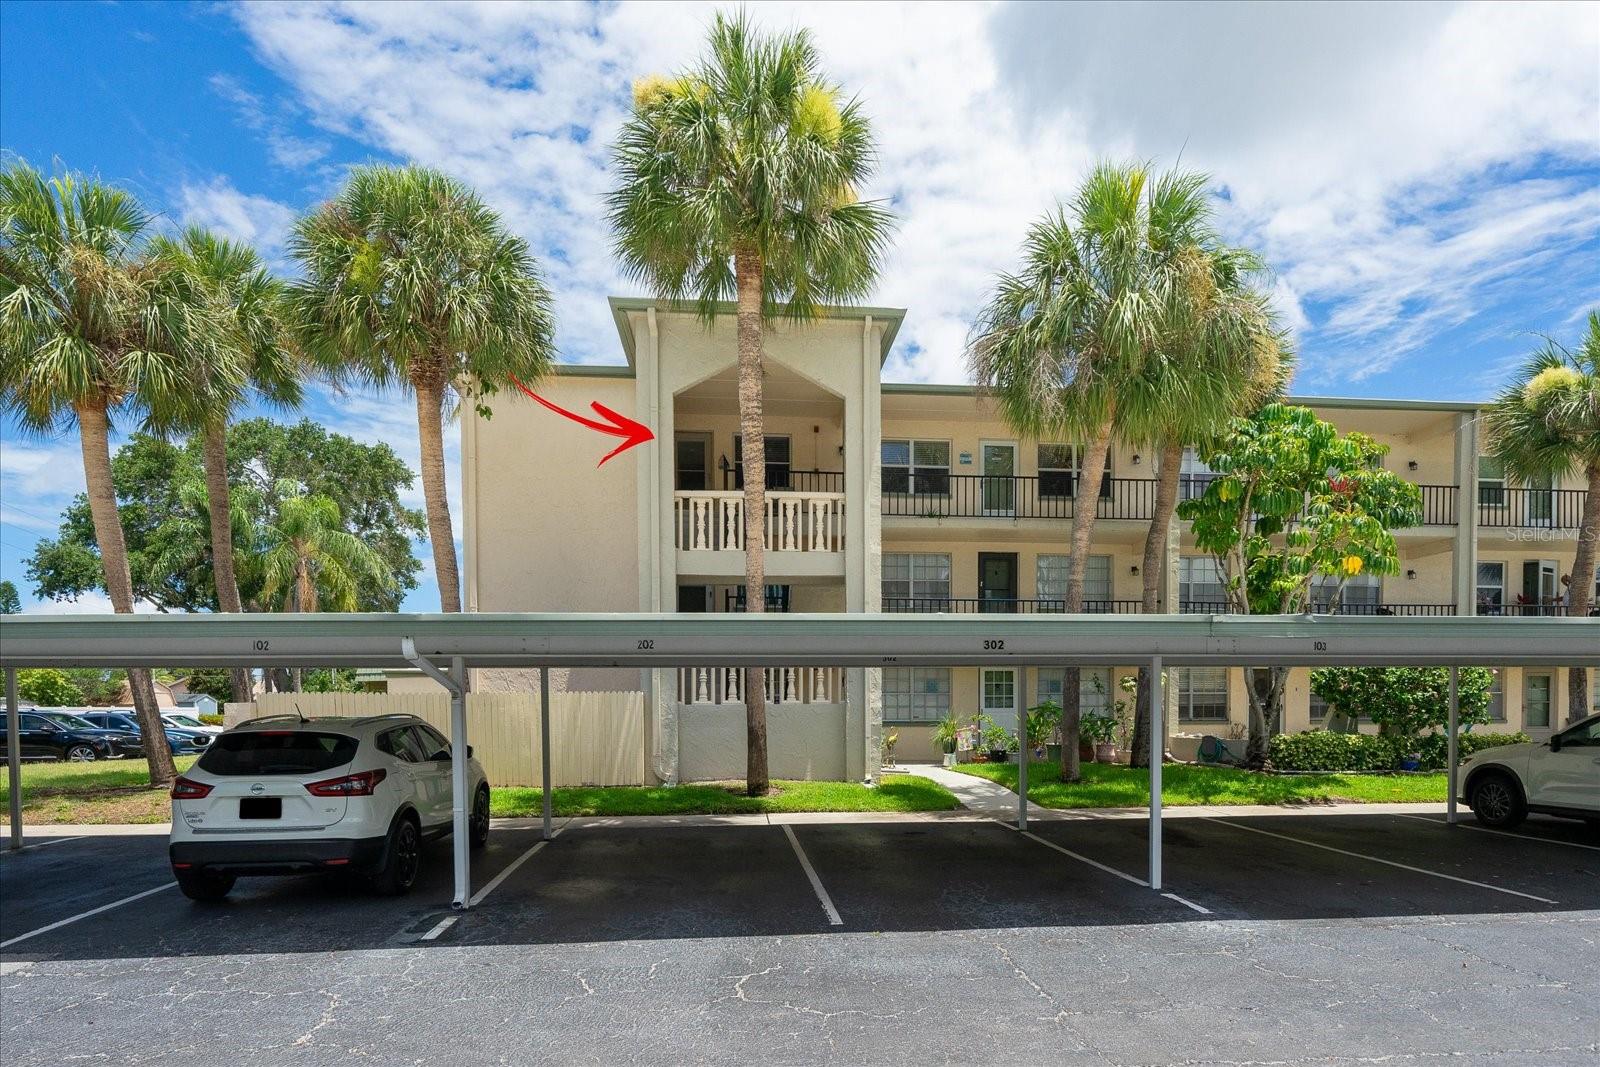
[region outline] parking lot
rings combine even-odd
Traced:
[[[1027,834],[974,816],[572,821],[543,846],[536,824],[499,823],[474,864],[475,909],[452,915],[448,843],[431,846],[424,878],[409,897],[384,900],[324,879],[244,879],[224,905],[193,905],[171,886],[162,834],[51,837],[0,860],[0,1037],[8,1062],[331,1062],[359,1052],[375,1062],[764,1062],[905,1063],[994,1061],[1102,1064],[1187,1063],[1415,1063],[1498,1054],[1501,1062],[1568,1063],[1600,1058],[1600,843],[1581,824],[1535,819],[1515,835],[1445,825],[1438,815],[1345,813],[1173,818],[1167,822],[1167,894],[1142,885],[1146,826],[1140,819],[1082,816],[1037,820]]]

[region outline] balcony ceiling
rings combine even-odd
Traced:
[[[768,411],[781,414],[836,415],[843,409],[843,399],[777,362],[769,360],[764,364],[763,403]],[[730,365],[676,395],[677,410],[717,414],[737,414],[737,366]]]

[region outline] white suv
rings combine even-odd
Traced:
[[[1553,735],[1548,741],[1502,746],[1483,750],[1461,760],[1463,770],[1461,799],[1471,807],[1479,823],[1502,828],[1517,826],[1529,812],[1589,820],[1590,825],[1600,827],[1600,713],[1589,717]]]
[[[172,828],[168,855],[182,892],[194,900],[221,900],[241,875],[335,872],[362,872],[378,892],[392,895],[407,892],[418,877],[422,841],[450,833],[452,826],[452,766],[449,740],[418,717],[398,714],[361,718],[304,718],[285,716],[256,719],[222,733],[172,789]],[[468,747],[471,845],[482,847],[489,830],[490,794],[486,776]]]

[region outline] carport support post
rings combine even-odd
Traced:
[[[1155,655],[1150,660],[1151,698],[1149,702],[1150,721],[1148,734],[1152,741],[1149,763],[1150,802],[1149,807],[1149,881],[1152,889],[1162,889],[1162,766],[1164,754],[1161,745],[1163,719],[1165,712],[1161,656]]]
[[[552,794],[549,668],[543,666],[540,670],[540,722],[541,740],[543,840],[552,839]]]
[[[469,830],[467,805],[468,777],[468,745],[465,708],[465,675],[464,658],[457,656],[452,658],[450,672],[446,673],[417,651],[413,638],[405,637],[402,641],[402,657],[449,692],[451,700],[452,824],[452,842],[455,890],[453,906],[460,910],[470,906]]]
[[[1019,701],[1019,747],[1017,828],[1020,832],[1027,830],[1027,813],[1028,773],[1031,756],[1031,746],[1029,742],[1029,719],[1027,685],[1027,667],[1018,668],[1017,696]]]
[[[1447,823],[1457,823],[1458,738],[1459,706],[1458,674],[1459,668],[1452,666],[1449,670],[1448,696],[1447,744]]]
[[[19,715],[17,674],[15,668],[7,668],[5,672],[5,689],[7,741],[6,750],[9,791],[10,836],[9,849],[19,850],[23,845],[22,809],[21,805]]]

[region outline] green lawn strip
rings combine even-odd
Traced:
[[[742,783],[705,783],[663,787],[613,787],[557,788],[552,795],[553,812],[559,816],[606,816],[775,813],[780,812],[906,812],[952,810],[959,807],[955,797],[946,788],[922,777],[896,775],[875,786],[829,781],[774,781],[774,794],[753,798],[744,795]],[[541,791],[533,788],[503,787],[493,791],[492,812],[495,817],[533,817],[541,814]]]
[[[26,762],[21,768],[24,823],[51,824],[162,823],[170,820],[170,802],[165,790],[151,788],[147,764],[142,757],[80,763],[66,762]],[[9,804],[9,778],[0,773],[0,808]],[[189,769],[196,757],[188,756],[175,760],[179,772]]]
[[[1322,774],[1306,775],[1269,775],[1227,768],[1167,764],[1163,769],[1163,804],[1175,806],[1214,805],[1267,805],[1344,801],[1367,802],[1444,802],[1447,793],[1446,774],[1394,775]],[[1082,781],[1074,784],[1061,783],[1058,763],[1030,763],[1028,799],[1044,807],[1061,808],[1143,807],[1149,804],[1148,771],[1104,764],[1082,764]],[[960,764],[955,770],[993,781],[1016,791],[1018,765],[1008,764]]]

